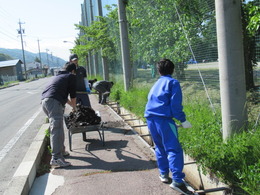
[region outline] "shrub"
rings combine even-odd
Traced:
[[[187,116],[187,118],[194,127],[190,129],[180,129],[179,132],[180,139],[185,153],[193,157],[202,168],[203,171],[214,175],[235,188],[240,188],[249,193],[255,195],[260,191],[259,187],[260,175],[260,146],[259,142],[260,132],[260,127],[254,125],[255,120],[249,120],[248,130],[234,135],[225,143],[222,141],[222,130],[221,113],[219,104],[215,105],[214,113],[203,95],[201,96],[200,92],[189,91],[193,86],[188,86],[186,92],[184,89],[184,110]],[[111,98],[120,102],[121,106],[129,110],[144,120],[143,116],[148,94],[150,88],[143,86],[134,88],[127,92],[124,91],[123,85],[117,83],[113,88]]]

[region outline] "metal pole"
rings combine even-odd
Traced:
[[[42,64],[41,57],[40,48],[39,39],[37,40],[38,42],[38,47],[39,53],[40,65],[41,70],[42,68]]]
[[[103,51],[102,47],[100,51],[101,53],[102,63],[103,79],[105,80],[109,80],[109,75],[107,61],[107,57],[103,56],[103,52],[102,49]],[[102,8],[102,4],[101,0],[97,0],[98,6],[98,10],[99,16],[103,16]]]
[[[22,34],[24,33],[24,29],[21,28],[21,24],[22,24],[19,19],[19,26],[18,35],[19,33],[21,38],[22,50],[23,59],[25,74],[25,78],[27,81],[27,71],[25,58],[24,49],[23,42],[23,38]]]
[[[46,49],[47,59],[47,64],[49,67],[49,63],[48,52],[50,50]]]
[[[221,104],[222,117],[223,139],[225,140],[231,136],[246,125],[247,118],[246,97],[245,70],[244,62],[243,41],[242,33],[241,14],[241,0],[215,0],[216,11],[217,29],[218,48],[219,62],[220,82]]]
[[[93,71],[95,76],[97,76],[98,72],[98,57],[96,53],[94,54],[93,55]],[[94,13],[92,0],[88,1],[90,2],[90,18],[91,22],[90,26],[94,21]],[[93,50],[92,52],[94,52]]]
[[[118,11],[119,21],[120,35],[121,45],[122,61],[123,69],[124,83],[125,91],[128,91],[130,87],[131,73],[130,55],[129,44],[128,33],[127,26],[126,11],[125,7],[126,1],[124,0],[118,0]]]

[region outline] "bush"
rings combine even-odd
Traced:
[[[180,129],[179,132],[180,139],[185,153],[193,157],[202,168],[205,173],[213,174],[224,182],[236,188],[240,188],[249,193],[255,195],[259,193],[260,169],[260,146],[259,142],[260,134],[260,127],[255,125],[255,120],[249,120],[248,130],[235,135],[224,143],[222,139],[222,133],[221,129],[222,125],[221,118],[221,113],[219,105],[215,107],[216,112],[214,113],[206,101],[204,96],[199,95],[194,92],[184,90],[184,110],[187,116],[187,118],[194,127],[190,129]],[[120,102],[120,105],[134,113],[137,116],[144,120],[143,116],[148,94],[150,88],[143,86],[138,88],[134,88],[127,92],[124,91],[123,85],[118,82],[113,88],[111,98]]]

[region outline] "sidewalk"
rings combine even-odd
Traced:
[[[149,195],[153,194],[156,195],[161,194],[165,195],[170,194],[180,194],[170,188],[168,184],[161,183],[158,176],[158,171],[153,151],[137,136],[109,106],[98,104],[96,95],[90,95],[90,99],[92,107],[95,111],[99,111],[103,122],[107,122],[108,127],[105,131],[105,146],[102,145],[97,131],[87,132],[87,142],[83,141],[81,132],[72,136],[72,150],[69,157],[67,157],[67,161],[71,162],[72,166],[66,168],[52,169],[50,173],[35,179],[34,183],[31,189],[30,195],[39,195],[43,194],[47,195],[51,194],[56,195],[66,195],[75,194],[79,195],[83,194],[98,195]],[[69,144],[67,130],[65,128],[65,146],[69,152]],[[66,114],[70,111],[66,109]]]

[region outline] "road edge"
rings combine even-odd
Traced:
[[[41,158],[45,149],[46,143],[47,145],[46,135],[45,131],[50,128],[48,122],[47,124],[43,124],[40,129],[30,146],[22,161],[14,174],[12,179],[8,185],[7,189],[5,190],[4,195],[15,195],[13,194],[22,195],[28,195],[29,192],[36,176],[36,172],[39,165],[41,161]]]

